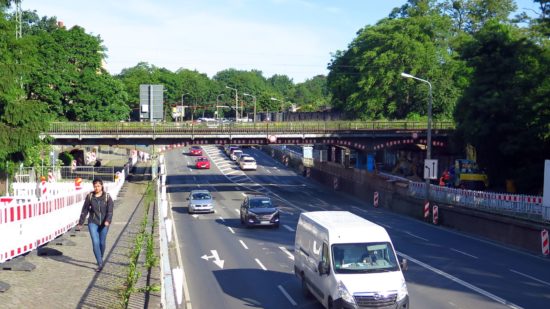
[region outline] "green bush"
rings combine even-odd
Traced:
[[[70,153],[66,152],[63,152],[59,154],[59,158],[64,166],[70,166],[72,161],[74,158]]]

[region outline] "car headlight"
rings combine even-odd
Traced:
[[[397,297],[397,301],[400,301],[408,295],[408,291],[405,280],[403,280],[401,288],[398,291]]]
[[[338,297],[343,299],[346,302],[351,304],[355,304],[355,301],[353,297],[349,292],[345,286],[342,282],[343,281],[339,281],[337,286],[338,292]]]

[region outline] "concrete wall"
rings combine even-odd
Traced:
[[[315,162],[315,166],[311,169],[310,177],[320,183],[334,190],[334,179],[337,179],[338,186],[336,190],[348,193],[363,200],[372,205],[375,190],[379,192],[379,207],[383,208],[418,219],[423,221],[423,200],[408,196],[407,183],[392,181],[377,174],[351,168],[345,168],[338,164],[327,162]],[[527,220],[499,215],[453,205],[438,204],[439,214],[439,224],[450,228],[515,247],[536,254],[541,254],[541,238],[540,234],[542,229],[550,230],[550,224],[543,224]],[[300,175],[304,175],[304,169],[300,159],[289,157],[279,150],[264,146],[264,150],[283,163],[287,157],[288,166],[295,169]]]

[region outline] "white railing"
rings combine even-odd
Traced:
[[[77,190],[74,183],[49,183],[51,190],[39,198],[32,194],[24,196],[10,196],[0,197],[0,263],[1,263],[33,250],[45,244],[66,232],[77,224],[80,216],[83,202],[87,194],[92,191],[92,182],[86,182]],[[115,201],[125,179],[123,171],[114,182],[104,182],[105,189]],[[30,183],[29,188],[38,187],[36,183]]]

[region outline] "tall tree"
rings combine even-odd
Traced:
[[[475,36],[475,41],[464,47],[463,56],[474,70],[470,86],[458,103],[455,113],[457,125],[457,134],[463,141],[476,147],[478,151],[478,160],[481,166],[486,167],[493,183],[502,187],[506,179],[514,180],[521,192],[540,193],[543,173],[543,163],[550,151],[550,76],[550,49],[534,43],[523,36],[521,31],[513,26],[502,24],[495,20],[485,24]]]

